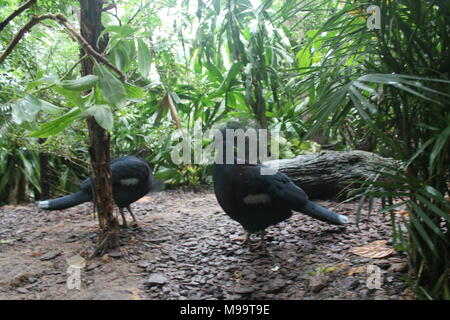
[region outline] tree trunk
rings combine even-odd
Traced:
[[[109,168],[110,156],[110,134],[100,126],[93,117],[88,117],[87,122],[89,133],[89,151],[93,172],[93,186],[94,202],[98,216],[100,229],[98,244],[97,253],[101,255],[111,249],[119,246],[118,236],[119,229],[117,220],[113,214],[114,204],[112,194],[111,172]],[[99,40],[99,36],[103,29],[101,22],[101,17],[103,1],[99,0],[80,0],[81,11],[80,16],[80,24],[81,34],[94,49],[98,52],[103,52],[106,46],[106,41]],[[93,74],[93,63],[91,59],[84,59],[82,63],[82,75]],[[81,56],[85,54],[82,49]]]
[[[266,163],[272,167],[278,166],[279,171],[287,175],[308,194],[310,198],[318,198],[327,199],[336,197],[345,198],[348,191],[359,186],[355,181],[361,181],[366,180],[374,175],[373,170],[381,169],[383,165],[395,166],[396,161],[389,158],[384,158],[375,154],[363,151],[356,150],[354,151],[324,151],[309,155],[305,155],[290,159],[273,160]]]

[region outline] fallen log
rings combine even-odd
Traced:
[[[346,198],[349,190],[360,187],[360,184],[354,181],[363,181],[374,177],[374,170],[379,170],[386,166],[393,167],[398,163],[394,159],[382,157],[373,153],[357,150],[352,151],[324,151],[309,155],[302,155],[292,159],[284,159],[268,161],[265,164],[277,169],[289,177],[308,194],[310,198],[328,199],[339,197],[339,199]]]

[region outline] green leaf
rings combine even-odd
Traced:
[[[149,74],[152,61],[152,58],[151,53],[148,47],[143,40],[139,38],[137,41],[138,43],[138,48],[137,55],[139,71],[143,77],[147,78]]]
[[[207,62],[203,64],[205,65],[205,66],[208,70],[208,79],[213,82],[220,83],[223,81],[223,77],[221,72],[220,71],[215,65],[210,62]]]
[[[428,208],[432,210],[433,212],[441,217],[449,223],[450,223],[450,214],[442,210],[425,198],[420,195],[416,195],[417,199],[421,202]],[[450,210],[448,207],[447,205],[447,209]],[[444,203],[446,202],[442,202],[440,203]]]
[[[7,244],[12,243],[17,240],[15,239],[1,239],[0,242],[0,244]]]
[[[432,99],[417,91],[405,85],[411,85],[429,91],[436,93],[437,91],[429,89],[417,82],[407,81],[405,76],[394,74],[369,74],[361,77],[357,80],[367,82],[380,83],[384,84],[391,85],[399,89],[410,93],[416,96],[428,101],[437,102],[436,100]],[[427,81],[434,81],[433,79],[423,78],[419,78],[420,80]]]
[[[132,99],[143,99],[145,96],[145,90],[140,87],[135,86],[127,83],[124,83],[124,85],[126,93],[127,98]]]
[[[95,75],[87,75],[83,77],[82,77],[72,80],[65,80],[61,81],[60,86],[64,89],[72,91],[80,91],[78,92],[86,91],[94,87],[98,81],[98,77]]]
[[[94,72],[99,76],[98,85],[100,88],[104,98],[107,103],[116,106],[120,105],[124,101],[126,97],[126,92],[123,83],[118,79],[108,70],[103,66],[96,63],[94,67]]]
[[[108,56],[108,58],[119,70],[123,71],[124,66],[126,65],[129,60],[127,56],[127,54],[123,47],[120,45],[116,45],[110,52]]]
[[[411,210],[409,217],[412,224],[418,232],[418,237],[419,235],[431,251],[433,255],[438,256],[438,253],[436,247],[434,243],[431,239],[430,236],[425,229],[422,224],[417,218],[414,214],[418,214],[420,217],[424,217],[420,211],[413,210],[413,213]],[[415,210],[416,208],[417,210],[417,205],[415,205],[412,201],[411,203]]]
[[[70,106],[76,107],[80,107],[84,106],[86,99],[82,97],[80,92],[72,91],[64,89],[60,87],[54,87],[53,89],[58,93],[67,99],[67,103],[68,102]]]
[[[304,47],[303,49],[299,51],[296,55],[296,58],[298,62],[299,68],[305,68],[310,67],[311,63],[310,48],[308,47]]]
[[[424,188],[419,190],[419,192],[427,196],[430,196],[436,200],[440,202],[446,201],[443,195],[437,190],[433,187],[429,185],[425,185]]]
[[[440,153],[445,144],[447,144],[449,140],[450,134],[450,126],[448,126],[437,138],[429,158],[429,164],[430,172],[434,166],[436,159]]]
[[[136,33],[137,29],[133,27],[128,24],[125,24],[121,26],[115,25],[108,26],[101,32],[100,37],[107,33],[111,33],[115,34],[116,38],[118,36],[119,40],[121,38],[126,38],[132,36]]]
[[[241,69],[243,65],[241,62],[236,62],[238,63],[233,64],[229,71],[228,72],[224,80],[219,88],[209,96],[209,98],[213,98],[219,96],[220,96],[229,90],[234,80],[236,80],[237,75]]]
[[[41,104],[41,110],[46,112],[50,114],[57,114],[62,112],[66,110],[62,108],[54,105],[44,100],[40,99],[39,100]]]
[[[349,91],[360,105],[361,106],[366,108],[372,113],[376,113],[377,111],[376,107],[371,103],[368,98],[364,96],[357,90],[356,89],[354,85],[355,83],[354,81],[349,87]]]
[[[411,158],[406,162],[405,167],[407,168],[422,152],[432,143],[436,140],[436,137],[432,137],[420,146]]]
[[[41,110],[42,105],[39,99],[29,94],[27,94],[24,98],[20,100],[15,104],[13,105],[12,110],[12,119],[15,123],[20,124],[24,122],[34,122],[36,118],[37,113]]]
[[[66,114],[58,118],[48,122],[41,125],[37,130],[30,132],[29,136],[33,137],[37,137],[44,138],[58,134],[60,132],[70,125],[74,120],[78,119],[82,112],[80,108],[75,107]]]
[[[421,207],[417,205],[414,201],[411,201],[410,203],[415,212],[418,216],[420,218],[424,221],[433,232],[433,235],[437,235],[438,236],[447,244],[447,240],[438,225],[435,224],[430,218],[427,213],[424,212]]]
[[[114,120],[113,114],[111,108],[107,105],[94,105],[83,112],[83,116],[93,116],[99,125],[105,129],[106,130],[113,130]]]
[[[155,177],[156,179],[161,180],[167,180],[172,178],[177,175],[178,172],[177,169],[173,168],[161,168],[156,172]]]

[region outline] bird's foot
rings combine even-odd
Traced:
[[[256,241],[254,245],[253,246],[250,242],[249,246],[249,250],[253,252],[262,250],[263,251],[267,251],[267,247],[265,242],[264,239],[259,239],[261,240]]]
[[[126,220],[123,220],[122,224],[118,225],[122,228],[128,228],[128,222],[127,224]]]
[[[234,241],[239,241],[242,245],[246,245],[249,244],[250,240],[250,234],[246,232],[246,234],[242,236],[233,237],[231,240]]]
[[[266,250],[266,247],[264,239],[265,232],[263,231],[258,233],[260,236],[260,238],[255,240],[251,238],[251,233],[247,232],[246,231],[244,236],[240,236],[232,239],[234,241],[240,241],[242,246],[247,246],[251,252],[260,249]]]
[[[243,245],[247,245],[251,246],[251,237],[250,239],[251,234],[249,232],[245,232],[245,237],[242,242]]]
[[[247,242],[250,251],[256,251],[261,249],[262,250],[267,251],[267,249],[265,241],[265,231],[260,231],[259,233],[260,239],[254,242],[256,244],[252,246],[252,242],[250,238],[250,234],[248,232]]]
[[[131,221],[129,226],[133,228],[138,228],[140,227],[137,221],[136,220],[132,220],[134,221]]]

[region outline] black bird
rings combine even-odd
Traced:
[[[114,159],[110,163],[110,167],[112,178],[113,199],[118,207],[123,221],[123,226],[127,226],[123,208],[127,208],[135,223],[136,219],[130,207],[130,204],[145,196],[152,188],[154,181],[150,164],[143,159],[132,156],[125,156]],[[40,201],[38,206],[46,210],[60,210],[72,207],[88,201],[92,201],[92,183],[90,177],[80,185],[80,191],[73,194],[52,200]]]
[[[230,164],[220,164],[216,162],[213,166],[213,178],[215,195],[220,205],[228,216],[241,224],[246,232],[246,237],[244,243],[249,243],[251,233],[260,232],[261,240],[258,246],[263,245],[264,230],[268,227],[284,221],[292,216],[292,211],[298,211],[319,220],[332,224],[340,225],[348,222],[348,218],[320,206],[309,200],[308,195],[289,178],[279,171],[272,175],[261,175],[261,169],[270,167],[260,164],[239,164],[234,157],[234,163]]]

